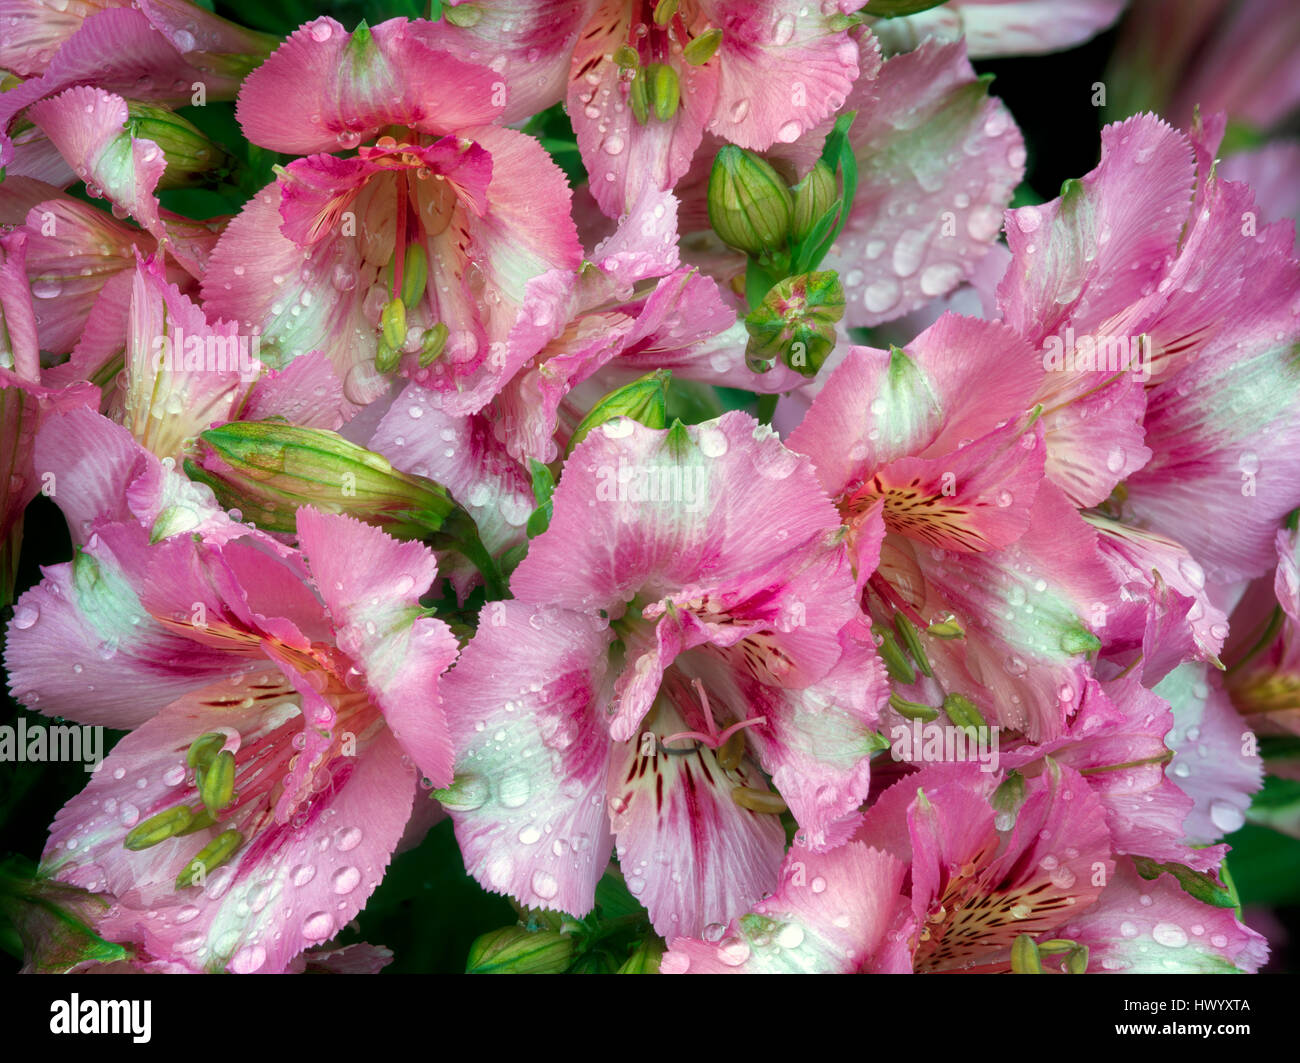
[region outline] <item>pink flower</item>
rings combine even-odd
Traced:
[[[245,84],[239,102],[239,117],[250,139],[276,150],[305,153],[358,148],[348,159],[318,153],[294,162],[232,221],[220,240],[202,287],[207,310],[262,330],[264,348],[277,351],[280,364],[316,348],[329,356],[352,402],[370,403],[389,386],[382,373],[401,363],[403,372],[467,414],[480,408],[535,349],[520,348],[514,333],[550,311],[535,293],[549,271],[569,273],[581,257],[563,176],[535,139],[486,123],[500,114],[504,103],[493,103],[493,72],[431,50],[402,18],[347,34],[333,19],[321,18],[298,30]],[[393,125],[399,131],[362,144]],[[297,110],[286,117],[285,100]]]
[[[444,697],[457,748],[457,783],[440,798],[452,813],[468,870],[486,887],[543,907],[585,914],[615,842],[624,873],[661,933],[695,931],[733,916],[774,884],[785,840],[775,813],[789,806],[811,845],[819,848],[845,837],[840,823],[867,795],[869,754],[879,743],[870,729],[885,695],[882,668],[870,650],[833,511],[813,483],[808,465],[744,415],[730,414],[697,427],[654,432],[621,418],[604,426],[576,448],[554,497],[553,521],[512,577],[513,601],[489,604]],[[760,766],[781,793],[770,792]]]
[[[1006,786],[970,765],[931,766],[889,788],[872,807],[853,841],[820,857],[792,847],[778,892],[727,927],[716,927],[703,939],[675,938],[660,968],[671,973],[909,971],[991,973],[1013,969],[1013,944],[1027,936],[1044,971],[1255,971],[1268,955],[1262,938],[1236,921],[1231,911],[1193,899],[1166,873],[1150,883],[1141,882],[1128,858],[1114,858],[1099,801],[1077,771],[1048,761],[1044,773],[1026,782],[1018,798],[1009,799]]]
[[[41,433],[42,465],[61,479],[58,496],[74,529],[89,528],[75,562],[48,569],[45,581],[18,601],[5,657],[18,698],[33,708],[86,723],[131,728],[83,791],[56,816],[42,869],[60,880],[118,899],[111,939],[140,943],[148,953],[194,970],[281,971],[304,949],[331,938],[364,904],[402,835],[418,791],[412,761],[434,785],[450,783],[453,750],[438,699],[438,678],[456,656],[456,641],[442,621],[423,616],[417,599],[437,575],[432,554],[418,543],[401,543],[349,518],[298,510],[299,552],[281,546],[207,507],[202,535],[167,534],[169,508],[152,521],[137,516],[166,502],[173,474],[101,417],[85,412],[55,420]]]
[[[858,580],[878,630],[907,623],[919,631],[930,668],[895,680],[922,684],[903,698],[932,704],[955,692],[973,701],[985,718],[1039,741],[1059,735],[1090,671],[1084,655],[1101,645],[1093,630],[1116,586],[1098,554],[1096,535],[1045,477],[1042,429],[1029,407],[1043,374],[1026,346],[1002,325],[946,315],[907,347],[889,352],[852,347],[789,439],[790,447],[812,457],[823,487],[837,504],[847,527]]]

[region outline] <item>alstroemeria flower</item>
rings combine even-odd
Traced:
[[[1231,581],[1259,574],[1271,564],[1273,539],[1282,517],[1300,504],[1300,421],[1293,415],[1300,398],[1300,377],[1291,354],[1300,334],[1293,306],[1300,276],[1289,222],[1263,224],[1248,188],[1216,177],[1212,158],[1224,125],[1219,118],[1185,136],[1147,114],[1102,130],[1102,163],[1052,202],[1010,211],[1006,235],[1014,258],[997,292],[1006,322],[1041,350],[1054,384],[1037,397],[1047,408],[1049,472],[1081,506],[1099,503],[1123,480],[1111,507],[1126,521],[1182,542],[1212,581]]]
[[[834,511],[817,487],[808,464],[745,414],[734,413],[696,427],[656,432],[619,418],[601,427],[575,448],[556,491],[551,523],[512,577],[513,601],[487,605],[479,629],[449,680],[444,699],[457,748],[457,784],[441,797],[453,816],[468,870],[486,887],[543,907],[585,914],[615,842],[624,874],[660,931],[698,933],[709,923],[726,921],[774,886],[785,843],[776,813],[789,806],[812,847],[842,839],[840,823],[866,796],[875,719],[886,692],[881,664],[871,651]],[[781,793],[770,792],[760,765]]]
[[[112,751],[86,789],[58,814],[41,863],[46,874],[119,900],[111,934],[192,970],[281,971],[305,948],[329,939],[365,904],[402,835],[418,790],[413,762],[434,785],[451,780],[452,752],[446,722],[438,706],[438,678],[456,656],[456,641],[442,621],[422,616],[418,598],[437,576],[432,552],[418,543],[400,543],[350,518],[298,511],[298,551],[270,548],[267,538],[231,522],[220,537],[162,536],[132,519],[98,519],[74,562],[47,570],[46,580],[19,600],[5,650],[17,697],[33,708],[85,722],[135,728]],[[45,428],[52,452],[43,461],[73,489],[79,479],[93,480],[101,491],[145,489],[161,470],[102,418],[97,429],[70,416]],[[127,637],[94,645],[95,634],[116,626]],[[134,464],[111,461],[134,450]],[[80,431],[75,444],[58,435]]]
[[[780,892],[735,922],[702,940],[674,939],[660,969],[674,973],[892,971],[994,973],[1013,969],[1013,945],[1026,934],[1040,946],[1043,973],[1067,969],[1082,971],[1257,970],[1268,954],[1262,938],[1236,921],[1230,909],[1212,907],[1182,892],[1170,875],[1142,884],[1126,858],[1114,859],[1098,800],[1075,770],[1049,762],[1047,770],[1025,783],[1022,802],[1013,810],[1006,809],[996,780],[972,765],[931,766],[892,786],[872,807],[853,841],[819,859],[793,847]]]
[[[836,113],[859,75],[859,45],[844,27],[835,28],[835,19],[856,9],[855,0],[839,0],[818,6],[786,0],[602,0],[574,48],[567,101],[593,194],[604,212],[614,218],[629,209],[643,183],[668,191],[685,175],[706,130],[724,140],[755,151],[794,141]]]
[[[873,617],[887,625],[899,614],[920,632],[940,691],[969,697],[986,719],[1040,741],[1060,733],[1089,673],[1084,654],[1101,646],[1092,628],[1116,587],[1097,550],[1097,537],[1044,475],[1043,436],[1027,407],[1043,375],[1022,341],[1002,325],[946,315],[902,351],[851,347],[789,439],[791,448],[812,456],[822,485],[838,506],[848,529],[859,582]],[[944,629],[946,637],[924,635],[932,624]]]
[[[35,75],[0,96],[0,166],[10,163],[15,149],[8,133],[16,117],[32,104],[78,84],[128,94],[134,98],[178,106],[202,101],[233,98],[243,77],[268,54],[275,38],[239,27],[186,0],[137,0],[131,3],[76,0],[56,12],[38,0],[5,0],[0,12],[7,33],[0,48],[0,67]]]
[[[352,402],[370,403],[389,386],[382,373],[398,367],[463,413],[475,412],[534,350],[520,349],[512,336],[516,326],[543,325],[552,312],[542,282],[550,271],[567,277],[581,259],[564,176],[535,139],[508,129],[481,124],[499,115],[504,104],[493,101],[493,72],[432,51],[401,18],[348,34],[332,19],[322,18],[301,28],[246,83],[240,97],[239,118],[251,140],[276,150],[302,152],[358,148],[348,159],[319,154],[295,161],[231,222],[218,245],[203,288],[207,310],[261,328],[268,361],[282,363],[316,348],[330,356]],[[293,101],[295,121],[286,124],[285,99]],[[392,127],[372,145],[363,142]]]

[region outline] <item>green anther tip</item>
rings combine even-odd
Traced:
[[[123,843],[125,848],[131,851],[139,851],[149,848],[182,832],[190,825],[193,817],[190,809],[184,806],[178,806],[159,813],[139,824],[126,835]]]

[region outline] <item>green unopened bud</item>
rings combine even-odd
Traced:
[[[225,743],[227,737],[221,732],[210,732],[202,735],[193,741],[187,752],[187,764],[191,769],[205,768],[221,750]]]
[[[746,316],[745,323],[750,339],[747,348],[747,358],[751,366],[769,364],[779,356],[787,366],[805,376],[815,375],[835,345],[837,323],[845,312],[845,298],[835,271],[821,271],[787,278],[770,289],[759,305]]]
[[[665,950],[665,943],[653,934],[643,940],[632,954],[618,969],[617,974],[658,974],[659,965]]]
[[[629,106],[639,125],[645,125],[648,121],[650,110],[650,102],[649,75],[646,69],[638,69],[629,87]]]
[[[1031,936],[1027,934],[1020,934],[1012,945],[1011,956],[1011,969],[1013,973],[1022,974],[1044,974],[1038,948]]]
[[[896,682],[908,685],[915,684],[917,677],[914,667],[895,639],[893,633],[885,629],[880,629],[881,641],[876,648],[881,657],[891,678]]]
[[[204,806],[211,815],[215,816],[230,803],[233,797],[236,768],[234,754],[229,751],[223,751],[216,756],[210,766],[204,770],[203,776],[199,789]]]
[[[166,167],[157,187],[161,190],[193,186],[202,183],[204,175],[229,165],[230,160],[226,153],[189,121],[172,111],[148,103],[128,102],[128,118],[126,130],[131,137],[152,141],[162,152],[166,161]]]
[[[831,210],[840,195],[834,173],[824,161],[818,160],[806,177],[792,189],[793,203],[792,238],[798,241],[807,237],[816,223]]]
[[[679,0],[658,0],[653,13],[653,19],[656,24],[662,26],[668,24],[676,13],[679,5]]]
[[[177,806],[150,817],[133,828],[126,836],[123,843],[124,847],[131,851],[140,851],[158,844],[182,832],[191,824],[193,817],[190,809],[184,806]]]
[[[444,322],[438,322],[435,326],[423,332],[421,338],[421,348],[418,363],[422,369],[430,365],[442,354],[450,331]]]
[[[637,51],[629,45],[625,44],[619,47],[613,54],[613,61],[620,67],[626,69],[636,69],[639,65],[639,57]]]
[[[176,888],[181,889],[202,881],[206,876],[225,864],[243,843],[244,837],[237,829],[222,832],[198,853],[178,876],[176,880]]]
[[[380,319],[383,339],[395,350],[400,350],[406,339],[406,307],[402,299],[391,299],[383,306]]]
[[[925,650],[915,626],[904,613],[898,612],[894,618],[894,627],[898,634],[903,646],[911,655],[921,673],[927,677],[932,677],[933,673]]]
[[[953,724],[960,727],[971,727],[978,728],[987,726],[985,721],[975,704],[960,693],[950,693],[945,696],[943,704],[943,709]]]
[[[652,65],[647,69],[652,80],[650,86],[650,93],[655,115],[660,121],[668,121],[674,116],[678,108],[680,99],[680,85],[677,73],[670,65],[661,63]]]
[[[470,946],[465,973],[476,974],[532,974],[561,973],[567,969],[572,959],[574,944],[571,936],[552,930],[531,931],[521,927],[511,926],[482,935]]]
[[[897,712],[905,718],[919,720],[923,722],[930,722],[938,718],[939,713],[937,709],[923,703],[914,702],[904,699],[896,694],[891,694],[889,698],[889,704]]]
[[[712,28],[692,39],[684,49],[684,58],[692,65],[699,66],[708,62],[716,53],[721,43],[723,36],[723,31],[719,28]]]
[[[710,223],[717,234],[726,244],[757,257],[785,251],[790,231],[793,207],[791,194],[785,182],[771,165],[755,153],[727,144],[717,153],[710,175],[707,200]]]
[[[244,519],[269,532],[296,532],[296,509],[306,504],[331,513],[344,513],[380,527],[399,538],[421,538],[439,530],[457,507],[441,485],[422,477],[398,471],[383,456],[359,446],[330,431],[293,425],[280,421],[232,422],[201,434],[196,452],[199,461],[187,460],[184,467],[191,478],[210,485],[223,507],[240,509]]]
[[[566,448],[566,456],[594,429],[619,417],[628,417],[650,428],[663,429],[667,424],[667,388],[672,373],[668,370],[658,370],[609,393],[598,401],[575,429]]]
[[[461,28],[471,28],[477,25],[482,20],[483,11],[475,4],[464,3],[453,6],[444,6],[443,11],[443,19],[452,25]]]

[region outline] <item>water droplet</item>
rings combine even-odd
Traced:
[[[352,892],[360,884],[361,876],[359,869],[353,866],[345,866],[335,871],[331,879],[333,892],[339,895],[345,895]]]
[[[1188,941],[1187,933],[1180,927],[1175,924],[1164,922],[1160,922],[1152,930],[1152,936],[1157,943],[1169,948],[1180,948],[1186,945]]]

